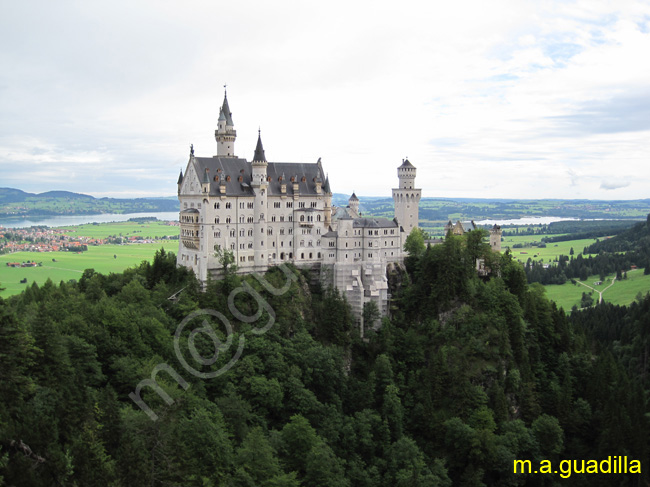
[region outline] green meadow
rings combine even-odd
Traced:
[[[510,247],[513,257],[524,263],[530,258],[535,261],[542,260],[545,262],[551,262],[561,255],[569,256],[572,247],[575,253],[574,257],[582,253],[584,248],[596,242],[598,239],[586,239],[572,240],[561,242],[556,242],[546,243],[546,247],[542,248],[531,245],[534,242],[540,242],[545,235],[511,236],[503,237],[502,246],[502,251]],[[524,248],[513,248],[513,244],[523,244]]]
[[[604,301],[614,304],[621,305],[627,305],[633,302],[638,294],[644,295],[650,292],[650,275],[644,275],[643,269],[628,271],[628,278],[623,280],[616,280],[612,286],[608,288],[612,282],[613,275],[608,276],[599,286],[594,284],[600,280],[599,276],[590,276],[584,283],[599,291],[604,291],[602,295]],[[590,289],[580,284],[573,284],[568,280],[564,285],[550,285],[544,286],[548,298],[556,302],[559,307],[563,307],[566,312],[569,312],[574,305],[580,307],[580,303],[583,292],[589,293],[593,293],[594,303],[598,302],[599,297],[598,293],[594,292]]]
[[[179,235],[179,227],[158,221],[141,223],[131,222],[117,222],[97,224],[87,224],[75,226],[61,227],[68,235],[75,236],[84,236],[94,238],[121,237],[142,237],[143,239],[152,238],[159,238],[167,236],[175,236]]]
[[[0,287],[5,289],[0,296],[7,297],[19,293],[34,282],[41,285],[49,278],[57,284],[61,281],[76,280],[80,277],[85,269],[91,268],[98,272],[106,274],[113,272],[120,272],[127,268],[138,265],[144,260],[152,260],[156,251],[162,247],[167,251],[177,252],[178,246],[178,240],[169,240],[163,242],[143,244],[89,246],[88,251],[79,254],[68,252],[18,252],[10,254],[0,255]],[[24,262],[27,261],[43,262],[41,267],[13,268],[5,264],[9,262]],[[23,278],[27,278],[27,283],[19,283]]]

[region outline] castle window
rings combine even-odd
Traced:
[[[281,215],[280,218],[280,222],[284,222],[284,215]]]
[[[235,243],[231,243],[231,247],[230,245],[231,250],[235,250]]]
[[[312,259],[313,257],[313,255],[310,251],[309,255],[309,259]]]
[[[272,228],[269,227],[267,231],[267,235],[272,235],[273,233]]]
[[[303,202],[299,202],[299,208],[305,208],[305,204],[307,203]]]
[[[300,218],[300,222],[304,222],[304,215],[301,215]]]
[[[248,231],[248,236],[253,236],[253,231],[254,230],[250,229]]]
[[[184,203],[184,208],[187,208],[188,206],[187,202]]]
[[[293,221],[293,216],[291,215],[288,216],[288,221],[291,222]]]
[[[274,202],[274,208],[280,208],[281,204],[280,202]]]
[[[321,214],[317,215],[317,221],[320,222],[321,220],[321,215],[319,215]]]
[[[226,177],[226,181],[229,182],[230,182],[231,178],[228,174]]]
[[[312,208],[317,208],[317,202],[312,202],[311,205]]]
[[[230,209],[231,207],[231,202],[227,202],[225,206],[226,209]]]
[[[286,202],[286,207],[288,208],[292,208],[293,206],[292,202],[288,201],[290,202]]]
[[[274,214],[271,218],[271,221],[274,222],[276,221],[276,217]]]
[[[299,258],[304,259],[304,253],[301,253],[301,257]]]
[[[289,235],[292,235],[293,231],[293,228],[289,228],[288,231]]]
[[[216,217],[215,220],[215,224],[219,224],[220,222],[220,221],[219,217]]]
[[[235,237],[235,231],[234,229],[230,231],[230,237]]]
[[[280,235],[284,235],[285,234],[285,230],[284,228],[280,228]]]
[[[240,216],[240,220],[239,221],[240,223],[244,223],[245,219],[245,217],[244,216]]]
[[[214,203],[214,209],[218,209],[220,208],[220,204],[218,203]]]
[[[254,222],[254,218],[251,216],[247,218],[247,222],[249,223],[253,223]]]
[[[240,230],[240,237],[244,237],[245,235],[245,230],[241,229],[243,230]]]

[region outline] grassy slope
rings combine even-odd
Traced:
[[[152,260],[155,252],[162,247],[167,251],[177,252],[178,246],[178,240],[171,240],[163,243],[118,245],[90,246],[87,252],[79,254],[66,252],[50,252],[46,253],[20,252],[0,256],[0,287],[6,288],[0,295],[6,297],[19,293],[34,281],[42,285],[48,278],[57,283],[63,280],[78,279],[85,269],[92,268],[101,273],[120,272],[129,267],[140,264],[144,260]],[[44,263],[42,267],[24,268],[13,268],[5,266],[7,262],[33,261]],[[22,278],[27,278],[27,284],[19,283]],[[56,262],[51,261],[56,258]]]
[[[141,224],[130,222],[113,222],[115,223],[96,224],[98,225],[89,224],[65,227],[60,227],[70,231],[66,233],[72,236],[85,236],[95,238],[104,238],[112,236],[121,236],[125,237],[136,236],[146,238],[157,238],[167,236],[174,236],[179,235],[179,227],[167,225],[163,222],[148,222]]]
[[[613,304],[624,305],[631,304],[639,292],[644,295],[650,291],[650,275],[644,275],[642,270],[628,271],[628,280],[616,281],[613,286],[603,293],[603,300]],[[573,285],[570,281],[562,285],[549,285],[545,286],[547,296],[568,312],[575,305],[579,306],[583,292],[592,292],[588,288],[579,284]],[[592,276],[584,282],[595,289],[602,291],[611,284],[612,275],[607,278],[600,287],[593,284],[599,280],[599,276]],[[595,303],[598,299],[598,294],[594,292],[593,295]]]
[[[582,253],[584,247],[596,242],[596,239],[586,239],[574,240],[562,242],[548,243],[546,248],[533,247],[519,248],[512,248],[515,243],[521,243],[540,242],[545,235],[536,235],[534,236],[512,236],[504,237],[502,244],[502,249],[511,248],[512,254],[515,258],[524,263],[530,258],[536,261],[541,259],[545,262],[550,262],[556,259],[560,255],[569,255],[572,247],[575,253],[574,257]]]

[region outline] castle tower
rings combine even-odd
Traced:
[[[267,265],[268,257],[264,243],[267,234],[266,230],[265,211],[267,204],[267,192],[268,188],[267,173],[267,163],[261,139],[261,132],[258,130],[258,139],[252,163],[252,173],[251,186],[255,192],[254,211],[254,256],[255,266],[257,269]]]
[[[224,91],[224,100],[220,110],[218,122],[218,128],[215,132],[215,139],[217,143],[217,156],[222,157],[234,157],[234,145],[236,137],[236,133],[232,119],[232,114],[230,111],[227,99],[227,95]]]
[[[421,196],[421,189],[414,188],[414,184],[416,175],[416,168],[405,158],[402,163],[398,168],[398,172],[399,188],[392,189],[395,211],[395,216],[400,226],[404,228],[405,236],[409,235],[413,228],[418,227],[419,215],[419,203]]]
[[[351,211],[352,210],[358,217],[359,213],[359,200],[354,191],[348,201],[348,205]]]
[[[501,242],[502,232],[501,227],[495,224],[490,231],[490,246],[493,251],[497,252],[501,252]]]
[[[332,221],[332,210],[331,206],[332,196],[332,192],[330,187],[329,178],[327,175],[324,183],[323,190],[326,196],[325,198],[324,219],[324,224],[328,228]]]

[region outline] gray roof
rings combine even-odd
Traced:
[[[221,114],[222,112],[226,119],[226,124],[230,126],[234,126],[232,118],[232,114],[230,111],[227,99],[227,95],[225,93],[224,96],[224,100],[221,109]]]
[[[261,139],[261,132],[258,132],[258,139],[256,149],[255,149],[253,161],[260,162],[267,162],[266,160],[264,151]]]
[[[408,159],[405,159],[401,165],[400,167],[414,167],[410,162]]]
[[[252,175],[252,165],[246,159],[235,157],[194,157],[193,161],[197,175],[208,173],[210,184],[209,194],[221,194],[218,187],[225,182],[227,196],[254,196],[253,190],[250,186]],[[294,195],[293,184],[289,179],[293,176],[298,183],[298,195],[316,195],[316,181],[322,180],[322,166],[318,163],[276,163],[270,162],[267,167],[267,176],[271,178],[268,184],[268,195],[281,195],[281,184],[286,184],[286,195]],[[279,179],[285,174],[291,175],[282,181]],[[218,182],[214,179],[216,175],[220,176]],[[230,175],[230,181],[227,181],[226,177]],[[238,181],[241,175],[243,181]]]
[[[349,199],[349,201],[356,201],[354,200],[358,201],[358,197],[356,195],[354,191]]]
[[[391,220],[384,218],[355,218],[353,222],[353,228],[397,228],[398,225],[395,219]]]
[[[472,231],[476,229],[476,226],[474,222],[473,221],[471,222],[461,222],[461,225],[464,231],[464,232],[468,232]]]

